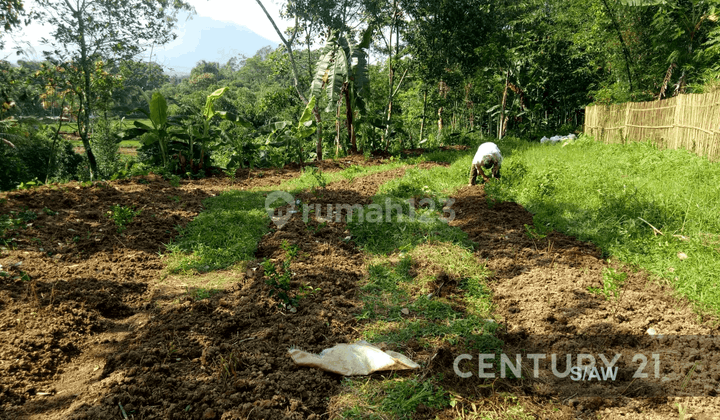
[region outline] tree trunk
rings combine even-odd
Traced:
[[[390,63],[390,74],[389,78],[390,92],[388,99],[387,111],[386,116],[386,125],[384,134],[385,150],[386,151],[388,150],[389,142],[389,132],[390,122],[392,114],[392,99],[393,75],[393,71]]]
[[[389,141],[389,129],[392,113],[393,97],[397,94],[408,71],[408,69],[406,69],[400,79],[397,86],[396,85],[395,91],[391,93],[389,100],[388,106],[387,123],[385,131],[385,151],[389,150],[388,149]]]
[[[438,112],[438,136],[440,136],[443,128],[443,121],[442,117],[443,107],[439,107]]]
[[[502,139],[504,135],[504,131],[506,126],[505,116],[505,112],[507,96],[509,76],[509,69],[506,72],[506,78],[504,90],[502,99],[501,108],[501,115],[498,134],[498,139]]]
[[[89,140],[89,130],[91,110],[90,96],[91,82],[90,76],[92,70],[90,60],[87,54],[87,46],[84,34],[85,25],[83,16],[81,16],[82,11],[78,11],[79,32],[81,59],[80,65],[84,80],[84,89],[80,96],[81,110],[78,121],[78,134],[80,135],[90,166],[90,176],[92,181],[98,172],[96,160],[91,148]]]
[[[626,68],[628,79],[630,92],[632,92],[633,88],[631,71],[629,66],[630,60],[630,54],[625,42],[620,28],[615,18],[614,14],[610,8],[606,0],[602,0],[605,7],[613,25],[616,31],[622,47],[625,60]]]
[[[53,137],[53,141],[51,149],[51,153],[48,159],[47,168],[47,172],[45,182],[47,184],[49,180],[49,176],[54,170],[56,162],[56,151],[57,141],[59,140],[60,132],[62,125],[64,113],[65,99],[64,94],[62,99],[60,115],[58,120],[58,124]]]
[[[424,127],[426,118],[427,95],[427,90],[426,88],[424,92],[423,107],[421,123],[419,141],[423,140],[424,131]]]
[[[347,82],[346,81],[343,89],[345,94],[346,108],[346,113],[348,133],[349,138],[351,143],[351,147],[352,153],[357,153],[358,151],[357,147],[354,127],[353,114],[352,104],[351,103],[349,89]]]
[[[316,160],[320,162],[323,158],[322,137],[322,132],[321,115],[316,105],[313,110],[313,114],[315,117],[317,129],[316,153]]]
[[[474,126],[474,116],[473,111],[474,105],[470,99],[469,95],[472,88],[472,84],[470,81],[466,86],[465,93],[466,93],[465,100],[466,102],[466,106],[468,110],[468,124],[470,128],[470,130],[473,130]]]
[[[338,98],[337,102],[336,103],[336,119],[335,123],[336,133],[335,141],[336,147],[336,151],[335,155],[337,158],[339,154],[340,142],[340,109],[342,101],[342,98]]]
[[[393,18],[388,39],[388,69],[389,73],[388,75],[389,79],[388,100],[386,122],[385,133],[384,131],[385,151],[387,152],[389,145],[389,133],[390,121],[392,114],[393,85],[394,83],[394,71],[392,61],[393,54],[392,47],[392,43],[393,31],[397,21],[397,16],[396,12],[397,0],[393,0]]]

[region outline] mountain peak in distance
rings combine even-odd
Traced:
[[[280,44],[267,39],[253,32],[246,27],[229,22],[225,22],[206,17],[194,15],[190,20],[185,16],[179,16],[176,32],[179,38],[163,46],[153,48],[150,60],[163,66],[168,74],[188,75],[199,61],[217,62],[221,65],[225,64],[229,59],[240,54],[251,57],[261,48],[270,46],[274,49]],[[147,61],[152,51],[148,50],[144,53],[143,60]]]

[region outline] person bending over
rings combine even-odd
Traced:
[[[491,142],[487,142],[480,145],[473,159],[471,168],[470,181],[470,185],[476,185],[477,175],[480,174],[483,179],[483,183],[487,182],[489,178],[485,173],[484,169],[490,169],[491,175],[493,178],[500,179],[500,170],[503,159],[500,151],[496,144]]]

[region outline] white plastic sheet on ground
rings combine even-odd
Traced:
[[[571,133],[570,135],[564,136],[557,135],[550,138],[545,137],[541,138],[540,142],[543,143],[549,142],[553,144],[554,144],[561,141],[568,140],[575,140],[576,136],[575,135]]]
[[[324,350],[318,355],[295,349],[290,349],[289,354],[297,365],[317,368],[345,376],[367,375],[376,371],[418,369],[419,365],[400,353],[389,351],[384,351],[364,341],[360,341],[353,344],[339,344],[331,348]]]

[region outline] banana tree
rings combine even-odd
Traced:
[[[266,141],[266,145],[272,147],[285,147],[286,157],[292,157],[293,153],[299,165],[304,164],[304,154],[302,146],[303,141],[314,134],[316,130],[314,126],[313,111],[316,105],[316,97],[312,95],[302,114],[297,125],[293,125],[291,121],[279,121],[269,125],[266,129],[272,130]]]
[[[163,95],[158,92],[154,92],[149,102],[149,112],[142,108],[136,109],[130,112],[140,112],[146,115],[150,120],[152,127],[139,121],[134,121],[135,128],[127,130],[122,140],[130,140],[145,134],[150,134],[144,138],[144,145],[148,146],[157,143],[161,153],[163,167],[167,168],[169,163],[168,150],[168,143],[170,139],[174,134],[170,130],[171,126],[168,120],[167,109],[167,103]]]
[[[373,29],[371,25],[364,31],[360,43],[355,46],[350,45],[345,35],[336,30],[331,32],[321,52],[321,56],[317,64],[315,75],[311,87],[312,96],[319,97],[325,89],[327,93],[328,101],[326,112],[331,112],[333,106],[339,106],[341,100],[344,96],[347,111],[346,116],[348,131],[352,152],[357,154],[357,148],[355,132],[354,111],[357,110],[361,116],[365,115],[365,99],[369,97],[369,91],[370,87],[367,64],[367,50],[370,46]]]
[[[228,114],[224,111],[216,111],[214,108],[215,101],[217,100],[227,91],[228,87],[224,87],[214,91],[214,92],[207,96],[206,101],[201,114],[199,124],[192,124],[188,125],[186,136],[182,137],[188,141],[189,151],[189,160],[191,171],[194,171],[195,149],[195,144],[198,140],[201,146],[198,166],[198,170],[203,169],[206,153],[207,155],[206,146],[208,142],[212,138],[210,126],[210,122],[214,116],[219,116],[226,119]],[[184,167],[184,159],[180,150],[179,158]],[[193,120],[197,123],[197,119]]]
[[[219,138],[219,145],[228,147],[233,151],[230,159],[227,165],[228,169],[233,167],[238,168],[247,166],[252,168],[256,161],[259,145],[251,140],[248,140],[247,136],[241,134],[231,129],[225,129],[220,131]],[[235,128],[240,128],[248,130],[254,128],[252,123],[243,117],[233,113],[225,111],[217,111],[214,113],[223,119],[232,122]]]

